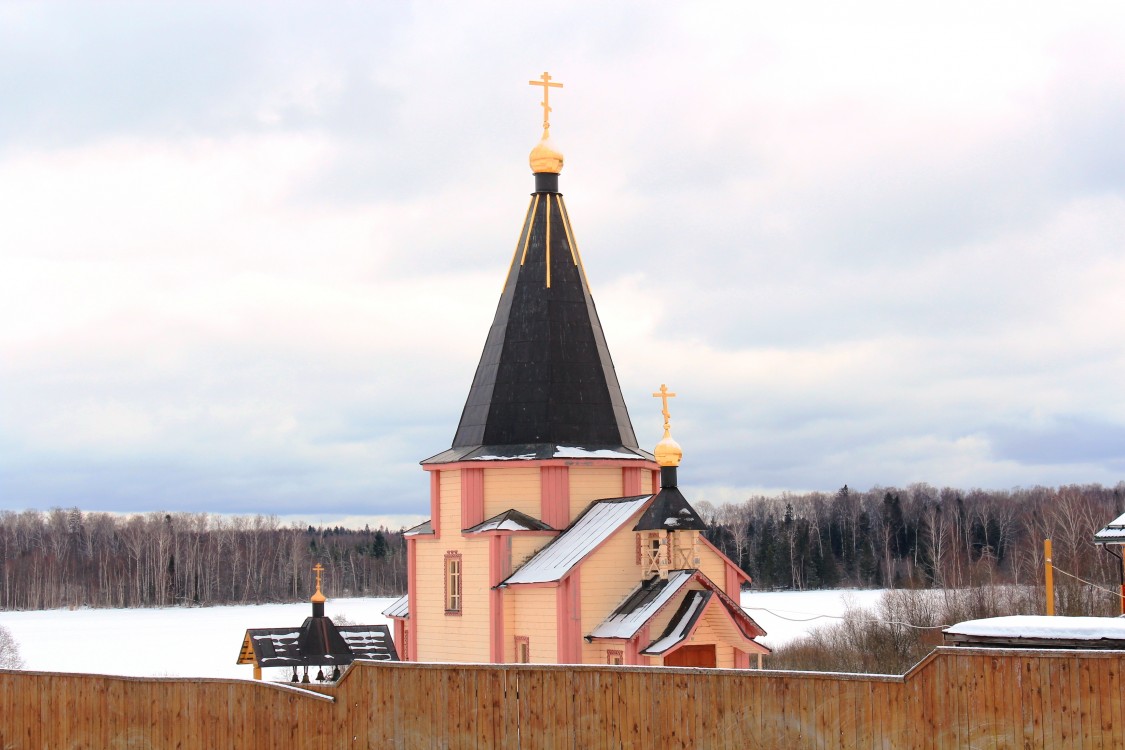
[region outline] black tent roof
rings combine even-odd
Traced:
[[[625,458],[651,459],[651,454],[639,449],[580,258],[562,195],[557,192],[557,181],[538,179],[490,331],[450,450],[433,457],[422,463],[445,463],[483,457],[533,459],[555,457],[561,447],[577,447],[605,458],[618,451]]]

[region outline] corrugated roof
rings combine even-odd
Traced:
[[[404,595],[396,600],[382,612],[383,615],[394,618],[405,618],[409,617],[409,599],[408,595]]]
[[[588,635],[592,638],[630,638],[694,576],[695,570],[679,570],[670,572],[667,579],[653,578],[641,583],[607,619],[600,624]]]
[[[1094,537],[1097,542],[1118,541],[1125,542],[1125,514],[1123,514],[1095,533]]]
[[[507,585],[556,582],[565,576],[576,565],[643,508],[652,496],[646,495],[629,498],[596,501],[560,535],[543,548],[500,585]]]

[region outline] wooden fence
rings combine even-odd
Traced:
[[[102,676],[0,671],[0,749],[13,750],[80,748],[310,748],[568,748],[731,748],[996,748],[1125,748],[1122,672],[1125,652],[941,648],[902,677],[814,673],[575,666],[390,664],[356,663],[336,685],[311,691],[251,681],[118,678]]]

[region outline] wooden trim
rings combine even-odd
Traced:
[[[431,524],[435,538],[440,538],[441,530],[441,519],[440,486],[440,470],[435,470],[430,473],[430,494]]]
[[[473,467],[471,468],[463,468],[460,473],[461,489],[461,529],[468,529],[484,522],[484,467]]]
[[[528,636],[515,636],[514,641],[514,663],[521,664],[527,664],[531,663],[530,640]],[[525,650],[523,656],[526,657],[521,659],[521,645]]]
[[[490,642],[490,660],[494,663],[504,663],[504,590],[496,586],[508,575],[510,568],[510,537],[491,536],[489,540],[489,577],[490,581],[489,598]]]
[[[607,664],[615,666],[625,665],[623,649],[607,649],[606,653],[607,657]]]
[[[414,637],[408,644],[408,661],[418,661],[417,648],[419,623],[420,617],[418,608],[417,557],[416,539],[407,537],[408,611],[413,623]]]
[[[627,466],[621,468],[622,476],[622,497],[636,496],[644,494],[642,487],[642,477],[643,467],[637,466],[635,467]]]
[[[541,520],[555,529],[564,530],[570,523],[570,508],[569,467],[560,465],[545,465],[540,467],[541,514]]]

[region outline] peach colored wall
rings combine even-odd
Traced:
[[[538,467],[521,467],[484,468],[484,519],[490,518],[506,510],[514,508],[535,518],[541,518],[540,497],[540,472]]]
[[[589,633],[609,615],[641,581],[640,567],[636,564],[635,543],[635,533],[630,530],[635,522],[631,521],[626,524],[583,562],[581,567],[582,579],[582,616],[581,627],[583,636]]]
[[[572,466],[569,473],[570,493],[570,520],[573,521],[593,500],[621,497],[622,487],[622,477],[620,467],[607,468]]]
[[[721,555],[705,545],[701,541],[697,541],[696,549],[700,559],[699,568],[717,586],[725,591],[726,583],[726,559]]]
[[[530,663],[550,664],[556,663],[557,649],[556,589],[552,587],[514,587],[507,590],[505,607],[512,610],[514,616],[511,629],[506,635],[507,644],[505,652],[510,652],[514,662],[514,636],[528,636],[530,640]]]
[[[448,533],[444,539],[421,541],[416,545],[419,569],[417,597],[417,615],[412,610],[410,618],[418,618],[416,641],[419,661],[445,661],[488,662],[490,655],[490,627],[488,543],[487,537],[473,539],[451,538]],[[460,615],[445,615],[445,554],[449,549],[462,553],[462,609]]]
[[[511,568],[515,571],[540,549],[552,540],[555,536],[545,535],[512,535]]]
[[[460,539],[461,521],[461,510],[460,506],[461,484],[460,470],[440,471],[439,483],[440,487],[440,518],[441,534],[443,538],[450,537],[456,539]]]

